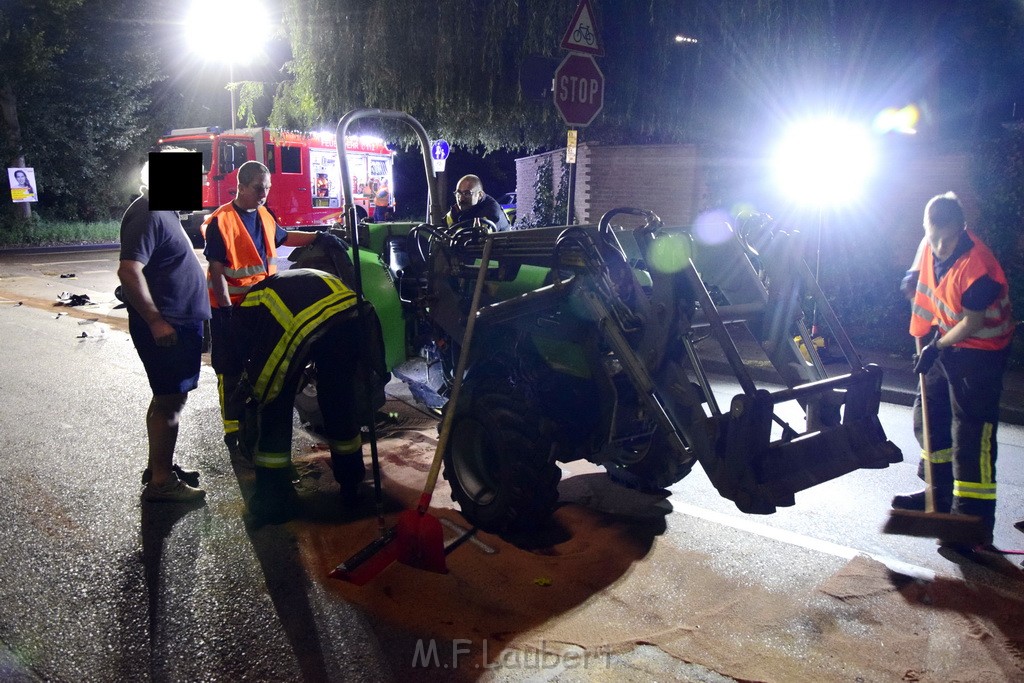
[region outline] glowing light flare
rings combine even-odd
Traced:
[[[674,36],[674,41],[678,44],[698,44],[698,39],[689,36],[678,34]]]
[[[732,230],[729,224],[729,215],[720,209],[703,213],[696,218],[692,226],[691,231],[696,242],[700,244],[716,245],[724,243],[732,239]]]
[[[916,134],[921,115],[917,105],[910,104],[898,109],[891,107],[883,110],[877,114],[872,124],[873,130],[879,133],[888,133],[892,132],[910,135]]]
[[[648,256],[648,261],[651,268],[659,272],[667,274],[678,273],[688,266],[692,253],[692,241],[683,234],[669,233],[658,237],[651,246]]]
[[[263,45],[270,37],[271,24],[266,8],[257,0],[194,0],[185,20],[185,34],[190,50],[202,55],[206,60],[234,64],[248,64],[259,54]],[[234,36],[244,36],[243,40],[226,39],[225,35]]]
[[[781,189],[793,200],[801,204],[832,206],[848,203],[856,199],[875,170],[876,154],[874,142],[866,128],[854,123],[828,118],[804,122],[793,126],[786,134],[776,150],[773,161],[776,177]]]

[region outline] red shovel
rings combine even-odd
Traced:
[[[488,236],[484,244],[479,269],[450,396],[442,421],[438,441],[430,470],[416,509],[403,512],[398,518],[396,544],[398,551],[397,559],[407,565],[439,573],[447,573],[443,533],[441,525],[437,518],[427,513],[440,470],[442,459],[445,452],[466,366],[490,256],[493,238]]]
[[[397,560],[411,566],[439,573],[447,573],[443,532],[438,519],[427,513],[439,472],[462,382],[482,291],[491,252],[492,238],[488,237],[484,244],[479,271],[452,387],[449,409],[445,411],[432,465],[422,494],[416,509],[402,512],[395,528],[385,530],[381,520],[381,535],[332,571],[329,576],[363,586]]]

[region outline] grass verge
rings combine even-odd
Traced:
[[[78,244],[115,243],[119,241],[120,222],[116,220],[94,222],[68,221],[54,221],[35,218],[25,221],[17,221],[0,225],[0,248]]]

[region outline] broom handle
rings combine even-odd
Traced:
[[[434,457],[417,509],[420,514],[426,514],[439,473],[443,454],[446,449],[450,428],[457,403],[468,358],[469,347],[474,331],[477,313],[489,263],[493,238],[488,235],[484,244],[473,296],[454,378],[451,395],[443,417]]]
[[[925,492],[925,513],[935,513],[935,498],[933,484],[931,454],[931,444],[926,392],[925,374],[919,374],[919,390],[921,407],[922,443],[925,452],[924,465],[926,487]],[[922,352],[922,341],[920,337],[915,337],[918,356]]]

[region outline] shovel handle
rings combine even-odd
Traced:
[[[451,395],[444,413],[434,457],[417,510],[422,514],[427,511],[440,470],[443,454],[446,450],[451,424],[460,393],[463,377],[469,354],[468,352],[473,335],[483,287],[486,277],[494,237],[488,236],[485,241],[481,255],[481,259],[472,300],[454,377]]]
[[[935,512],[935,497],[933,485],[931,454],[931,443],[927,402],[925,374],[921,373],[919,377],[919,391],[921,407],[922,445],[924,451],[924,467],[926,488],[925,493],[925,512],[930,513]],[[922,337],[915,337],[917,353],[919,357],[922,350]]]

